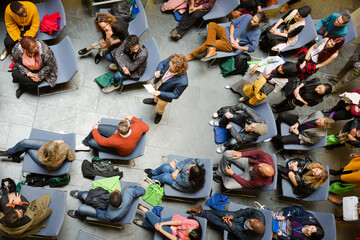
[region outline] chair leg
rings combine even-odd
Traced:
[[[122,93],[124,86],[123,84],[122,84],[119,91],[120,95]]]
[[[53,92],[49,93],[43,94],[41,96],[53,95],[54,94],[67,92],[76,90],[78,89],[78,85],[76,83],[72,78],[69,82],[72,82],[75,86],[75,88],[70,89],[66,90]],[[40,96],[40,92],[40,88],[38,88],[38,96]]]

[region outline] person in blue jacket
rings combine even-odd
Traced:
[[[178,99],[181,95],[188,85],[188,78],[186,72],[188,68],[188,63],[184,55],[180,54],[175,54],[160,62],[154,74],[155,78],[154,81],[154,85],[155,91],[151,92],[154,98],[147,98],[143,100],[144,104],[156,105],[156,111],[157,113],[155,118],[154,123],[157,124],[161,121],[162,116],[165,110],[166,105],[174,99]]]
[[[316,24],[316,29],[318,36],[317,40],[321,40],[323,37],[336,36],[344,36],[347,34],[349,26],[346,24],[350,21],[351,17],[347,14],[334,13],[319,21],[321,22],[317,23],[319,24]]]

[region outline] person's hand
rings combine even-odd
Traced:
[[[10,204],[11,202],[13,205],[15,197],[15,193],[10,193],[12,194],[8,194],[8,198]]]
[[[222,217],[223,220],[228,219],[229,220],[233,220],[234,218],[234,216],[232,215],[224,215],[226,216]]]
[[[355,142],[356,140],[356,138],[350,134],[348,134],[348,139],[351,141]]]
[[[174,160],[172,160],[169,164],[171,168],[175,168],[176,166],[176,161]]]
[[[232,159],[236,159],[241,158],[242,154],[241,152],[236,151],[232,150],[230,153],[230,157],[232,157]]]
[[[173,180],[175,180],[176,179],[179,172],[177,169],[176,171],[174,171],[171,175]]]
[[[230,166],[226,166],[225,169],[226,173],[230,175],[231,177],[234,173],[234,172]]]
[[[15,193],[14,196],[15,194],[14,199],[14,204],[17,204],[21,202],[21,194],[19,193]]]
[[[99,43],[99,44],[101,48],[106,48],[107,46],[106,42],[104,41],[102,42]]]
[[[230,219],[228,218],[223,217],[223,219],[224,223],[226,223],[230,228],[232,225],[232,223]]]
[[[156,223],[154,226],[157,231],[160,231],[162,228],[160,224],[161,223]]]
[[[151,93],[152,95],[156,97],[160,95],[160,91],[155,91]]]
[[[130,120],[134,117],[131,115],[129,115],[124,118],[127,119],[128,121],[132,121]]]
[[[232,37],[234,36],[230,36],[230,44],[233,44],[235,41],[236,40]]]
[[[350,156],[351,157],[353,158],[360,157],[360,154],[355,153],[351,153]]]
[[[260,6],[257,7],[257,12],[262,12],[262,7]]]
[[[298,166],[296,161],[294,164],[293,162],[292,170],[294,171],[298,171]]]
[[[92,128],[94,129],[98,129],[98,127],[99,123],[94,123],[96,124],[93,124]]]
[[[234,48],[240,47],[239,46],[238,42],[239,44],[239,39],[235,39],[234,42],[231,43],[231,46]]]
[[[254,74],[259,66],[257,63],[253,68],[252,68],[250,73],[253,74]]]
[[[277,220],[280,221],[285,220],[285,217],[283,216],[277,216]]]
[[[233,126],[229,124],[228,124],[226,127],[226,129],[229,129]]]
[[[111,39],[109,38],[113,35],[113,31],[111,30],[105,32],[106,36],[106,39]]]
[[[273,34],[277,29],[275,26],[270,29],[270,33]]]
[[[160,73],[162,73],[160,71],[156,71],[154,74],[155,77],[158,78],[160,77]]]
[[[40,82],[41,81],[37,75],[36,75],[31,79],[35,82]]]
[[[355,128],[353,128],[350,132],[351,135],[355,137],[356,135],[357,129]]]
[[[299,124],[297,123],[295,123],[295,124],[291,126],[289,131],[292,132],[293,132],[293,130],[298,128]]]
[[[304,61],[301,65],[300,63],[300,68],[301,70],[305,67],[306,63],[306,61]]]
[[[355,112],[360,112],[360,110],[359,106],[355,106],[354,108]]]
[[[233,118],[233,114],[229,112],[228,111],[225,115],[226,118],[229,119]]]
[[[277,234],[279,236],[281,236],[282,235],[282,231],[280,229]]]
[[[130,70],[129,72],[128,68],[124,67],[122,69],[125,75],[130,75]]]

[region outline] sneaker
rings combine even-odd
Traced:
[[[117,71],[117,68],[116,64],[112,63],[109,65],[109,69],[113,71]]]
[[[99,53],[97,54],[96,55],[94,60],[96,65],[97,64],[99,63],[101,59],[101,55]]]
[[[76,199],[78,199],[78,197],[79,191],[77,190],[71,190],[70,192],[70,196]]]
[[[79,56],[80,55],[83,55],[89,52],[90,51],[86,49],[88,48],[84,48],[78,51]]]
[[[154,175],[152,173],[152,169],[148,168],[143,171],[148,175]]]
[[[112,83],[110,86],[106,88],[102,88],[102,92],[107,93],[109,93],[114,91],[120,88],[121,86],[121,84],[118,84],[118,86],[114,86]]]
[[[9,53],[7,49],[8,48],[4,48],[0,55],[0,60],[2,61],[7,57]]]
[[[70,209],[72,210],[68,210],[67,213],[67,215],[73,218],[77,218],[76,214],[76,210]]]
[[[221,183],[222,181],[222,177],[216,174],[213,175],[213,180],[218,183]]]
[[[12,157],[11,156],[11,155],[9,151],[7,150],[0,150],[0,156]]]
[[[223,86],[226,88],[224,89],[230,89],[230,85]]]
[[[210,120],[209,123],[211,126],[219,126],[219,122],[214,120]]]
[[[218,118],[218,113],[217,112],[213,114],[212,117],[213,118],[215,119]]]
[[[336,83],[337,82],[337,78],[335,76],[327,74],[324,74],[323,77],[324,79],[332,83]]]
[[[242,102],[246,101],[246,98],[244,97],[242,97],[238,99],[240,100],[238,101]]]
[[[75,151],[89,151],[92,149],[90,147],[85,145],[82,143],[78,145],[77,145],[75,149]]]
[[[222,147],[218,147],[216,151],[217,153],[221,154],[225,152],[226,148],[225,146],[220,146]]]
[[[177,29],[176,28],[172,30],[171,34],[171,38],[175,40],[177,40],[181,39],[182,36],[178,33]]]

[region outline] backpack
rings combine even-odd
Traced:
[[[111,161],[103,160],[98,157],[94,157],[92,160],[92,164],[94,168],[95,169],[102,173],[105,173],[110,172],[114,170],[114,166],[112,162]]]
[[[15,192],[16,192],[17,188],[16,190],[16,185],[13,179],[9,178],[4,178],[3,180],[2,178],[1,185],[1,189],[2,193],[1,193],[3,196],[10,193]]]
[[[61,176],[51,177],[49,180],[49,186],[52,187],[59,187],[67,185],[70,181],[70,175],[68,174],[66,174]]]
[[[156,206],[162,202],[162,198],[164,194],[164,187],[160,187],[160,186],[156,184],[153,184],[149,185],[144,196],[142,198],[143,200],[153,206]]]
[[[251,61],[251,57],[249,54],[245,53],[240,53],[239,55],[234,58],[235,70],[229,73],[228,75],[235,75],[240,74],[243,76],[247,71],[249,67],[250,66],[246,63],[249,61]]]
[[[38,174],[30,173],[32,174],[28,174],[26,177],[25,183],[30,186],[37,187],[42,187],[49,184],[49,182],[50,176],[47,176]]]
[[[129,22],[133,19],[133,15],[131,9],[132,5],[131,5],[126,2],[120,2],[118,3],[113,5],[110,10],[109,13],[116,17],[117,18],[119,18],[128,23]]]
[[[60,12],[56,12],[50,15],[46,14],[41,21],[40,26],[40,31],[42,32],[49,33],[50,35],[54,32],[52,31],[61,31],[61,25],[60,27],[61,17],[59,13]]]

